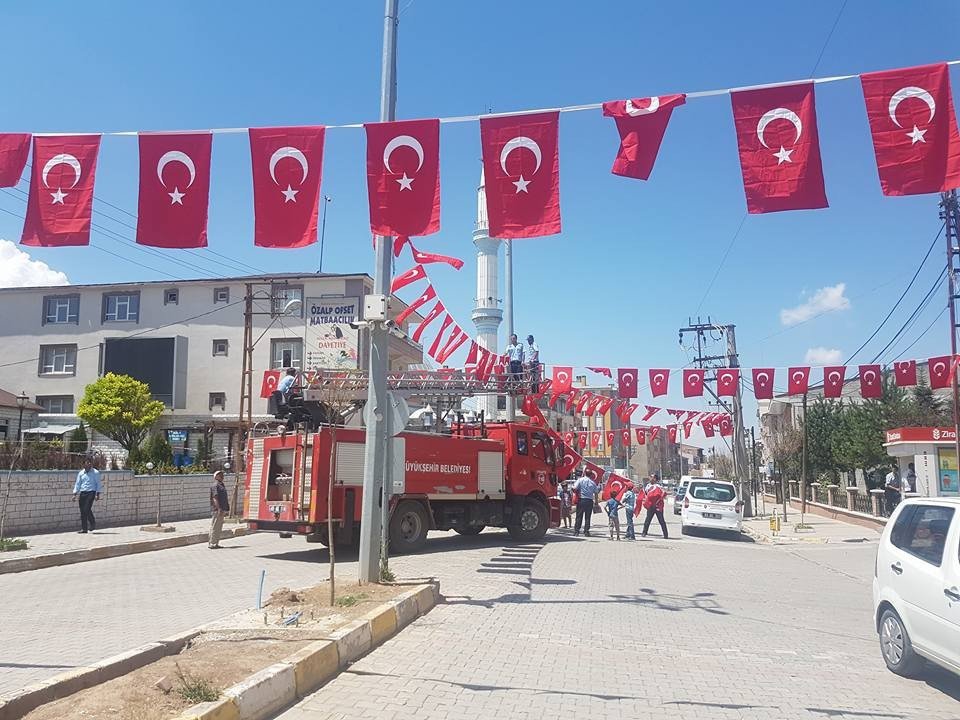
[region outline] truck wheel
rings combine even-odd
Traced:
[[[518,524],[508,527],[509,535],[515,540],[532,540],[542,538],[546,534],[549,524],[549,517],[545,506],[537,500],[527,499],[522,508]]]
[[[426,509],[422,503],[407,500],[400,503],[394,511],[390,521],[390,549],[397,554],[401,554],[418,550],[424,545],[429,527],[429,519]]]
[[[454,528],[455,532],[463,536],[475,536],[479,534],[484,530],[485,526],[466,526],[464,527]]]

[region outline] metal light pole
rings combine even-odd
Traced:
[[[324,201],[322,217],[320,239],[320,256],[319,261],[318,274],[322,274],[324,246],[325,232],[327,209],[327,205],[333,201],[331,197],[324,195],[323,198]]]
[[[22,391],[16,398],[17,405],[19,410],[17,441],[18,445],[21,441],[22,437],[22,422],[25,405],[28,400],[28,397],[24,391]]]
[[[359,558],[359,579],[361,583],[378,581],[380,573],[383,503],[389,502],[388,492],[392,486],[386,461],[389,438],[388,419],[387,375],[389,368],[389,332],[385,322],[386,318],[370,320],[370,341],[369,374],[367,406],[370,410],[366,430]],[[397,0],[385,0],[384,32],[382,52],[380,121],[391,121],[395,119],[396,101],[396,68]],[[382,297],[385,305],[389,298],[392,272],[392,238],[376,236],[376,262],[373,295]]]
[[[504,296],[504,313],[507,325],[506,330],[508,340],[515,333],[514,324],[513,299],[513,273],[512,240],[507,238],[504,242],[505,250],[505,277]],[[506,396],[506,419],[513,422],[516,418],[516,410],[514,396],[508,392]]]
[[[157,486],[157,504],[156,525],[141,526],[141,531],[167,533],[175,531],[175,527],[162,525],[161,520],[162,492],[162,477],[158,471],[155,475]],[[148,461],[145,466],[149,474],[152,474],[155,467],[153,461]]]

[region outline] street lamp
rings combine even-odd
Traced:
[[[162,476],[158,473],[156,476],[157,488],[157,508],[156,525],[142,526],[140,531],[168,533],[173,532],[177,529],[172,526],[164,526],[161,522],[162,481]],[[152,474],[155,467],[153,461],[148,461],[145,466],[149,474]]]
[[[22,391],[16,398],[17,406],[19,410],[17,442],[19,444],[22,438],[22,425],[23,413],[28,397],[24,391]]]
[[[325,231],[327,210],[327,206],[333,199],[329,196],[324,195],[323,197],[324,201],[322,219],[320,238],[320,252],[319,265],[317,274],[322,274]]]

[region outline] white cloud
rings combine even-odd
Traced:
[[[805,356],[805,363],[812,365],[835,365],[840,363],[842,359],[842,351],[838,349],[829,349],[822,346],[808,349]]]
[[[793,308],[788,308],[780,310],[780,320],[783,325],[789,327],[807,321],[818,315],[828,312],[839,310],[845,310],[850,308],[850,300],[844,295],[845,289],[845,283],[838,283],[837,285],[820,288],[805,302]]]
[[[62,272],[54,270],[42,261],[32,259],[29,254],[23,251],[12,242],[0,238],[0,288],[19,287],[69,285],[68,277]]]

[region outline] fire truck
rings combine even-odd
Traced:
[[[561,468],[564,449],[539,426],[521,422],[482,423],[456,423],[446,432],[403,431],[392,438],[389,455],[393,485],[389,503],[389,537],[391,553],[411,552],[423,546],[430,530],[453,530],[462,535],[477,535],[486,527],[505,527],[514,540],[533,540],[544,536],[549,528],[560,526],[560,504],[556,496],[557,483],[567,477]],[[335,526],[335,544],[350,544],[358,542],[362,502],[366,431],[362,428],[324,426],[251,436],[248,440],[244,516],[251,530],[277,532],[284,536],[303,535],[308,542],[328,543],[328,511]]]

